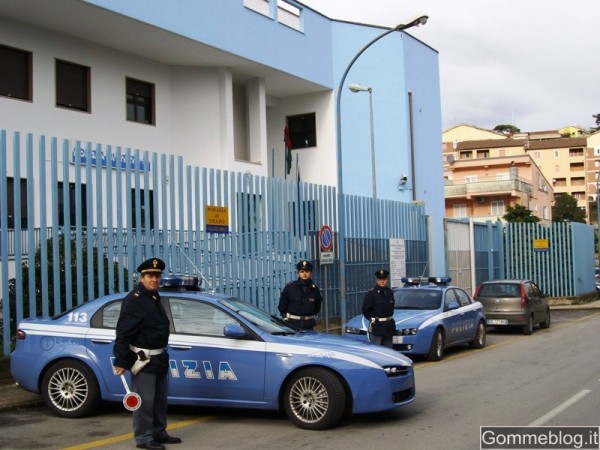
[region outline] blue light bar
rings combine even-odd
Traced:
[[[179,287],[192,288],[198,288],[201,284],[199,279],[197,276],[176,274],[163,274],[160,283],[161,287],[166,288],[175,288]]]

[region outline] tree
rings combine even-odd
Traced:
[[[595,119],[596,127],[593,127],[589,130],[592,132],[600,130],[600,114],[594,114],[591,116]]]
[[[506,135],[510,135],[521,132],[519,128],[513,125],[507,124],[499,124],[501,125],[496,125],[493,130],[494,131],[502,133]]]
[[[577,199],[571,195],[567,194],[559,194],[555,196],[555,204],[553,208],[553,222],[561,222],[565,221],[570,222],[575,222],[586,223],[586,214],[584,210],[578,206]]]
[[[536,223],[540,221],[540,220],[537,216],[533,215],[532,211],[522,205],[516,204],[515,206],[507,206],[506,213],[503,217],[504,220],[510,223]]]

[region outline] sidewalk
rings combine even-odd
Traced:
[[[9,357],[0,357],[0,413],[3,412],[23,408],[28,408],[43,405],[43,400],[41,396],[26,391],[17,385],[10,376]],[[562,303],[558,300],[551,303],[551,310],[587,309],[592,310],[600,309],[600,299],[595,301],[579,304]],[[332,323],[330,327],[330,332],[338,324]],[[324,332],[325,324],[320,324]]]

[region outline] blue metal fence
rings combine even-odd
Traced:
[[[131,290],[135,284],[134,272],[139,262],[151,256],[158,256],[167,262],[167,271],[203,274],[206,287],[239,296],[275,314],[280,291],[287,282],[296,278],[295,264],[300,259],[310,259],[316,263],[314,278],[325,296],[324,318],[340,316],[338,260],[328,265],[319,264],[318,231],[324,224],[338,230],[335,188],[331,187],[192,166],[185,163],[182,157],[58,138],[2,131],[0,135],[0,174],[0,220],[0,308],[4,354],[8,353],[16,324],[23,318],[38,314],[51,315],[104,294]],[[388,238],[404,239],[406,243],[406,268],[420,274],[428,258],[426,217],[422,205],[346,196],[347,296],[345,300],[349,316],[359,313],[362,296],[371,285],[375,268],[389,266]],[[222,211],[217,221],[211,208]],[[228,232],[218,232],[220,226],[225,226]]]

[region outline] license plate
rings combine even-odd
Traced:
[[[487,319],[487,324],[490,325],[506,325],[508,324],[508,320],[504,319]]]
[[[393,336],[393,344],[402,344],[403,342],[403,336],[395,336],[397,335]]]

